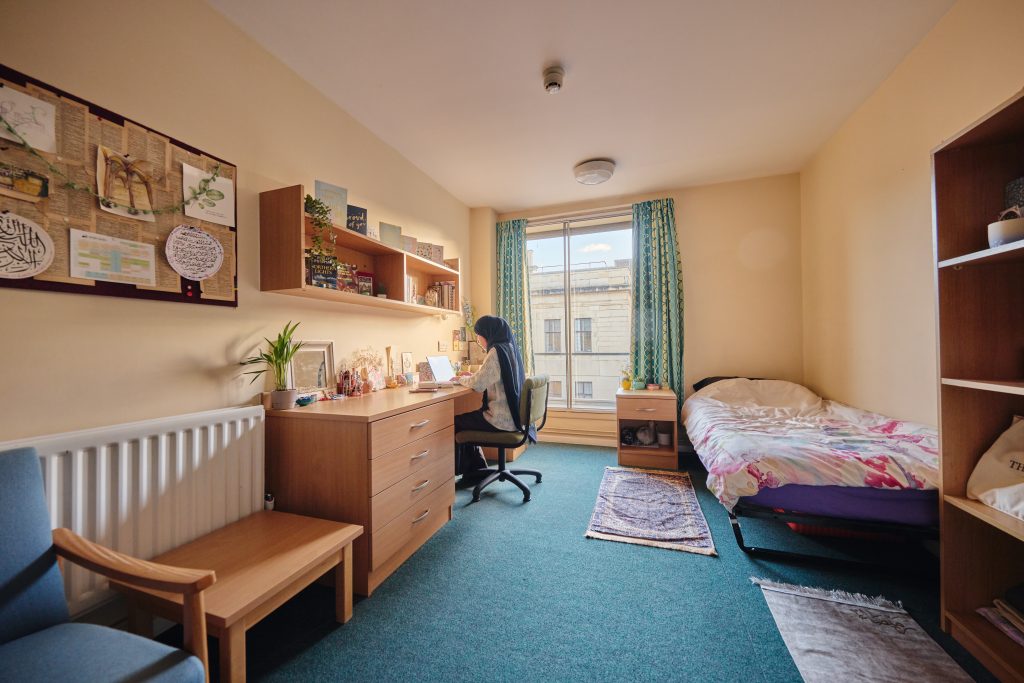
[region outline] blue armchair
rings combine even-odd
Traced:
[[[0,681],[165,681],[208,682],[205,620],[202,591],[216,580],[213,572],[178,568],[138,560],[99,546],[63,528],[51,532],[38,456],[34,449],[26,448],[0,453],[0,610]],[[164,644],[111,628],[83,623],[70,623],[57,556],[62,557],[118,581],[184,594],[185,610],[185,645],[192,655]]]

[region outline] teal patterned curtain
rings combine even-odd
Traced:
[[[660,199],[634,204],[632,208],[633,237],[631,367],[632,377],[660,383],[675,391],[680,402],[683,397],[683,302],[681,268],[674,217],[674,200]]]
[[[523,357],[524,369],[527,376],[533,375],[534,362],[532,342],[530,292],[529,290],[526,233],[527,219],[516,219],[497,223],[497,315],[507,320],[514,333]]]

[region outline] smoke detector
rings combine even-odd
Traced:
[[[574,167],[574,172],[577,182],[586,185],[596,185],[605,182],[611,178],[615,169],[615,162],[608,159],[592,159],[581,163]]]
[[[545,69],[543,76],[545,89],[549,94],[553,94],[559,92],[563,86],[564,70],[561,66],[553,66]]]

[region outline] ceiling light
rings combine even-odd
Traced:
[[[611,178],[615,169],[615,162],[607,159],[593,159],[581,163],[574,167],[574,172],[577,182],[586,185],[594,185],[602,183]]]
[[[561,66],[553,66],[548,68],[544,72],[544,89],[550,94],[558,93],[563,86],[564,70]]]

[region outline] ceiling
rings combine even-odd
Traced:
[[[502,0],[359,1],[299,0],[208,0],[216,9],[468,206],[491,206],[499,212],[797,171],[947,11],[954,0]],[[615,176],[603,185],[586,187],[574,182],[572,166],[592,157],[610,157],[619,164]],[[565,86],[553,96],[542,89],[542,68],[556,62],[565,66]]]

